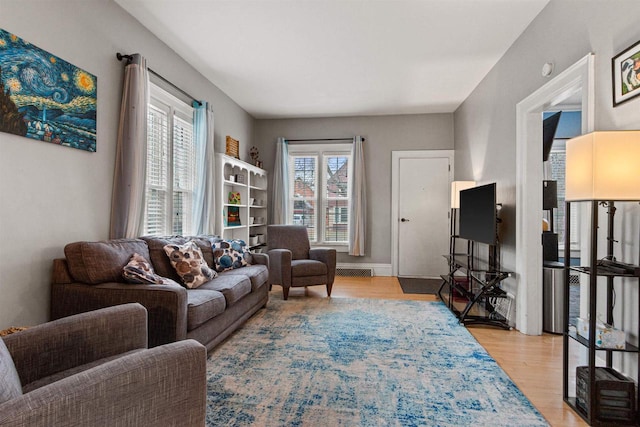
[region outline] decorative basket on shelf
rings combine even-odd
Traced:
[[[226,137],[226,149],[225,154],[229,156],[234,157],[239,160],[239,141],[235,139],[228,135]]]

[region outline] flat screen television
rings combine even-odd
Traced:
[[[464,190],[460,192],[459,231],[459,236],[468,240],[493,245],[497,244],[496,188],[496,184],[493,183]]]

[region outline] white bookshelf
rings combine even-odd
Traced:
[[[224,154],[216,154],[216,234],[225,239],[242,239],[254,250],[259,250],[261,243],[266,243],[267,203],[268,178],[265,170]],[[238,210],[239,223],[229,223],[229,210]],[[240,193],[240,203],[230,203],[229,193]]]

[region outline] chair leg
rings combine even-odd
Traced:
[[[327,293],[330,298],[331,294],[333,284],[328,284],[326,285],[327,291]]]
[[[272,289],[272,284],[270,284],[269,287],[269,293]]]
[[[288,299],[289,289],[288,287],[284,287],[283,285],[283,299],[286,300]]]

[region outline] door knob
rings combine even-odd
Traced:
[[[401,218],[401,222],[409,222],[409,219],[403,218]]]

